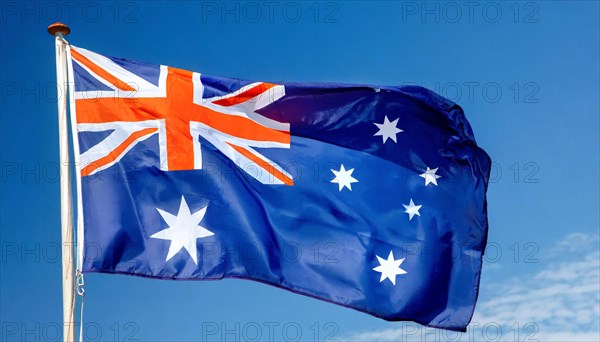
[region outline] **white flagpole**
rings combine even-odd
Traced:
[[[62,278],[63,300],[63,341],[68,342],[75,341],[74,330],[75,326],[74,313],[75,304],[73,242],[73,221],[71,188],[70,186],[71,178],[69,160],[68,128],[67,111],[67,93],[66,44],[62,38],[70,33],[70,29],[62,23],[56,23],[48,26],[48,32],[55,37],[56,55],[58,119],[59,133],[60,159],[61,227],[62,247]]]

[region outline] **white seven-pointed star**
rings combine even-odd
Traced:
[[[384,145],[388,138],[392,139],[396,144],[397,140],[396,137],[397,133],[403,132],[403,130],[396,127],[399,119],[393,120],[395,121],[390,122],[387,116],[384,117],[384,122],[380,124],[374,123],[378,128],[380,130],[373,135],[376,136],[382,136],[383,141]]]
[[[332,169],[330,170],[334,173],[335,177],[331,182],[334,183],[338,183],[339,187],[339,191],[342,191],[343,188],[346,187],[351,191],[352,191],[351,184],[359,181],[353,177],[352,176],[354,169],[346,170],[343,164],[342,164],[339,171],[337,171]]]
[[[381,273],[380,282],[382,282],[386,279],[389,279],[396,286],[396,276],[402,274],[406,274],[407,272],[399,267],[405,259],[404,258],[396,260],[394,258],[393,251],[390,251],[389,255],[387,260],[382,258],[377,255],[376,256],[380,264],[378,267],[373,268],[373,270]]]
[[[197,264],[197,250],[196,239],[214,235],[214,233],[199,225],[203,218],[206,212],[207,206],[192,214],[183,196],[182,197],[180,207],[176,216],[157,208],[157,210],[165,221],[170,227],[160,231],[152,235],[151,238],[167,240],[171,241],[166,261],[169,260],[183,248],[187,251],[192,258],[195,264]]]
[[[436,175],[438,168],[432,169],[431,170],[428,166],[427,169],[424,174],[420,174],[420,178],[421,177],[425,179],[425,186],[426,186],[430,183],[432,183],[437,186],[437,179],[441,177],[442,176]]]
[[[421,205],[415,205],[412,199],[410,199],[410,201],[409,205],[407,205],[403,204],[406,210],[405,211],[409,216],[409,220],[413,220],[412,219],[414,215],[420,216],[419,209],[423,206]]]

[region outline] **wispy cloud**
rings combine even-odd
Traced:
[[[375,331],[367,331],[348,336],[347,340],[362,341],[540,341],[600,341],[600,259],[599,236],[582,233],[573,233],[566,236],[547,251],[534,272],[490,284],[482,283],[482,291],[473,320],[468,332],[463,334],[426,328],[410,323],[401,324],[400,327]]]

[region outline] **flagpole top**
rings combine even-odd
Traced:
[[[60,22],[57,22],[50,25],[49,25],[47,29],[49,34],[53,36],[60,36],[62,37],[67,35],[70,33],[70,29],[67,25]]]

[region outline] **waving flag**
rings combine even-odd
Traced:
[[[389,320],[409,320],[435,327],[464,331],[472,316],[478,292],[482,258],[487,236],[486,192],[491,159],[478,147],[461,107],[419,86],[401,87],[253,82],[209,76],[179,69],[110,57],[70,46],[70,77],[74,83],[73,128],[79,171],[81,267],[83,272],[117,273],[164,279],[199,279],[243,278],[262,282],[362,311]]]

